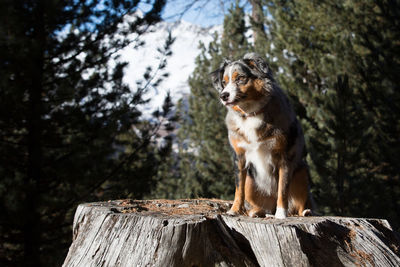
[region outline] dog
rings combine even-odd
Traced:
[[[217,70],[211,73],[213,85],[218,91],[220,100],[228,109],[225,121],[227,126],[229,141],[236,155],[238,172],[234,201],[228,215],[247,214],[252,217],[269,216],[275,212],[275,218],[283,219],[290,215],[306,216],[312,215],[313,203],[309,188],[309,174],[308,167],[303,159],[303,153],[305,145],[304,138],[301,127],[287,97],[275,81],[270,67],[262,57],[255,53],[248,53],[242,59],[234,61],[225,60]],[[245,201],[252,207],[246,212]]]

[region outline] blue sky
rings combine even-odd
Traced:
[[[226,0],[222,1],[210,0],[168,0],[166,6],[164,9],[163,16],[164,20],[169,21],[174,21],[182,19],[188,22],[206,27],[215,25],[219,25],[223,24],[224,14],[226,11],[235,0]],[[144,11],[148,11],[149,5],[145,4],[140,4],[140,8]],[[191,2],[194,2],[194,5],[190,5]]]
[[[191,23],[200,25],[205,26],[219,25],[223,23],[223,7],[220,6],[219,1],[203,1],[199,1],[197,2],[187,10],[186,9],[189,1],[184,1],[176,0],[168,2],[164,10],[163,18],[168,21],[174,21],[180,19],[180,18],[186,21]],[[184,11],[185,11],[182,15],[181,13]]]

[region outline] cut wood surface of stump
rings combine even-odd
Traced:
[[[95,266],[251,266],[400,266],[400,238],[398,233],[394,232],[388,222],[382,219],[373,219],[334,217],[290,217],[286,219],[252,218],[245,216],[230,216],[225,214],[232,202],[213,199],[195,199],[193,200],[120,200],[79,205],[75,215],[73,227],[73,240],[63,266],[65,267],[80,266],[84,267]]]

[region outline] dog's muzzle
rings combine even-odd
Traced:
[[[229,99],[229,93],[228,92],[224,92],[220,94],[220,96],[221,100],[226,101]]]

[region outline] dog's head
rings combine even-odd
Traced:
[[[230,105],[239,105],[245,103],[249,104],[253,101],[259,100],[267,95],[268,91],[265,85],[266,82],[272,82],[273,79],[271,71],[265,60],[260,56],[254,53],[250,53],[245,55],[242,59],[235,61],[229,61],[225,60],[217,70],[211,73],[211,77],[213,82],[214,87],[218,90],[220,99],[223,104],[227,106]]]

